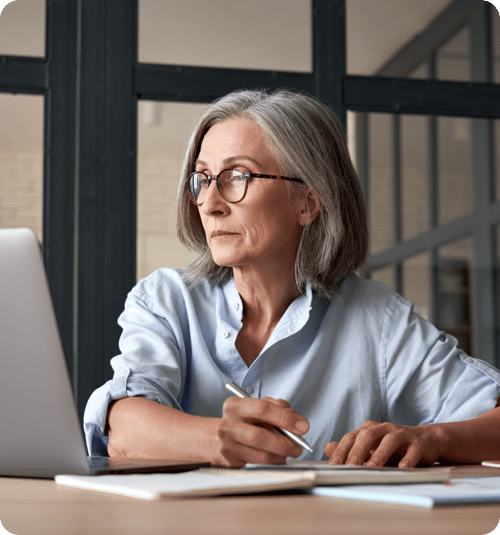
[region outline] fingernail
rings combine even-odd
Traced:
[[[300,420],[296,422],[296,428],[300,433],[304,433],[307,432],[308,428],[309,427],[307,422],[303,420]]]

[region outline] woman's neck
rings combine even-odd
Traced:
[[[286,273],[284,269],[274,271],[267,269],[263,272],[256,269],[235,267],[233,271],[234,281],[243,303],[244,309],[244,320],[256,327],[266,328],[275,327],[289,306],[300,294],[295,282],[293,267]]]

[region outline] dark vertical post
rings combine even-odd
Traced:
[[[337,114],[344,125],[346,124],[346,110],[343,102],[342,85],[346,72],[346,19],[345,0],[312,0],[313,18],[313,72],[316,96],[327,102]]]
[[[137,54],[137,0],[79,0],[79,27],[81,47],[78,65],[77,136],[77,193],[76,200],[78,217],[77,240],[77,336],[76,343],[78,356],[77,381],[78,387],[77,398],[79,411],[81,416],[90,393],[112,375],[108,360],[118,352],[119,331],[116,321],[123,308],[125,298],[135,281],[136,183],[136,99],[133,89],[133,75]]]
[[[77,3],[64,0],[52,0],[47,2],[46,15],[46,54],[48,85],[45,97],[44,184],[43,209],[43,253],[54,306],[69,371],[72,376],[75,369],[73,339],[73,323],[74,289],[73,284],[74,248],[74,216],[75,134],[76,66],[77,50]]]
[[[134,92],[133,74],[137,59],[137,43],[138,27],[137,0],[109,0],[108,27],[107,102],[107,145],[108,149],[107,166],[106,197],[105,276],[105,340],[103,357],[104,375],[107,378],[111,376],[110,358],[117,354],[119,337],[121,330],[117,324],[117,319],[123,308],[126,295],[135,283],[136,277],[136,166],[137,97]]]
[[[77,101],[77,127],[76,152],[77,156],[76,189],[77,231],[76,254],[77,270],[76,274],[77,294],[76,320],[77,384],[76,396],[79,413],[82,415],[85,404],[95,386],[103,381],[102,369],[105,323],[105,224],[107,156],[106,86],[107,46],[106,33],[108,9],[107,3],[100,0],[78,0],[79,50],[77,80],[78,84]]]

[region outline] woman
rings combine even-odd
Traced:
[[[200,255],[186,270],[159,269],[131,290],[119,322],[124,331],[120,340],[121,354],[111,360],[115,377],[91,395],[86,411],[85,426],[89,451],[94,455],[208,460],[214,464],[240,466],[247,462],[283,463],[288,457],[325,458],[334,463],[381,465],[391,462],[407,467],[439,461],[474,462],[500,455],[500,373],[486,363],[470,358],[457,348],[456,342],[413,312],[412,305],[383,285],[358,278],[353,272],[363,264],[367,249],[367,225],[360,188],[346,146],[343,130],[333,112],[311,97],[284,91],[272,92],[243,91],[228,95],[210,106],[200,119],[190,141],[182,173],[178,199],[178,230],[181,241]],[[304,436],[314,451],[310,454],[273,429],[274,425]],[[231,398],[223,386],[231,379],[253,396],[249,399]]]

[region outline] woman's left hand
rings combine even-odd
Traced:
[[[343,464],[364,465],[377,467],[389,464],[396,465],[400,468],[409,468],[419,465],[431,465],[439,459],[442,453],[445,441],[443,434],[443,430],[439,424],[423,425],[411,427],[407,426],[399,426],[388,422],[382,423],[371,421],[366,421],[356,430],[343,436],[340,442],[331,442],[325,445],[324,451],[329,458],[329,464]]]

